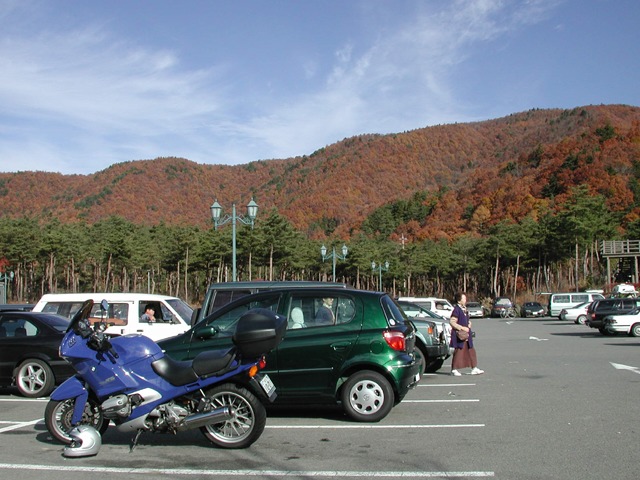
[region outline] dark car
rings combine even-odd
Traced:
[[[34,398],[48,395],[56,385],[74,374],[72,367],[59,356],[58,350],[69,323],[68,319],[54,314],[16,311],[0,311],[0,384],[6,386],[15,385],[20,393],[25,397]]]
[[[592,309],[590,308],[587,313],[587,325],[591,328],[597,328],[602,334],[606,334],[604,320],[606,316],[624,314],[632,311],[639,307],[640,307],[640,298],[607,298],[593,303]]]
[[[0,304],[0,311],[31,311],[35,305],[36,304]]]
[[[544,307],[538,302],[525,302],[521,308],[521,316],[525,318],[530,317],[544,317],[546,313]]]
[[[416,349],[418,349],[423,359],[423,363],[421,371],[422,374],[435,372],[441,368],[444,362],[450,355],[449,348],[449,340],[441,324],[447,320],[428,310],[427,310],[416,304],[405,301],[396,301],[407,316],[414,324],[416,328]]]
[[[348,416],[357,421],[373,422],[384,418],[390,411],[420,379],[420,360],[414,353],[416,338],[415,328],[395,302],[386,293],[336,288],[294,288],[262,292],[243,297],[217,310],[182,335],[158,342],[167,354],[179,361],[194,358],[199,352],[229,345],[239,317],[251,308],[265,308],[286,316],[290,320],[283,342],[267,356],[266,371],[277,387],[278,395],[275,404],[340,404]]]
[[[509,297],[496,297],[493,303],[491,311],[491,317],[499,317],[516,316],[510,314],[515,312],[514,308],[515,308],[513,303]]]

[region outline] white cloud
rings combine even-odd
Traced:
[[[417,3],[418,12],[408,17],[400,28],[387,29],[376,23],[369,28],[378,33],[370,46],[357,37],[346,39],[335,52],[334,63],[322,71],[318,62],[310,59],[300,64],[307,79],[325,78],[316,90],[290,97],[286,85],[269,85],[266,92],[238,92],[234,78],[240,74],[228,64],[191,68],[184,67],[180,52],[137,44],[132,39],[123,39],[99,24],[46,30],[36,34],[14,23],[2,33],[2,25],[15,22],[20,3],[0,11],[0,127],[0,170],[38,169],[87,174],[121,161],[174,155],[211,163],[244,163],[254,160],[302,155],[355,134],[395,132],[433,124],[472,119],[464,105],[459,105],[452,77],[457,65],[467,60],[475,44],[489,41],[534,20],[555,3],[531,1],[526,3],[484,0],[470,1]]]

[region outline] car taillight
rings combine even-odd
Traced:
[[[428,334],[431,336],[432,336],[434,332],[433,327],[429,326],[427,332],[428,330]]]
[[[383,332],[383,336],[388,345],[393,349],[397,351],[406,351],[406,341],[405,337],[403,333],[398,331],[390,331],[388,330]]]

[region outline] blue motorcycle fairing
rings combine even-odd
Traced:
[[[77,376],[74,376],[69,378],[61,384],[52,392],[50,396],[51,400],[61,401],[77,397],[83,394],[87,391],[82,382]]]
[[[72,422],[74,425],[79,423],[81,420],[84,412],[84,408],[87,401],[89,393],[80,380],[75,376],[69,378],[53,391],[50,397],[52,400],[59,401],[74,399],[74,408],[72,418]]]

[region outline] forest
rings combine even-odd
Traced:
[[[8,283],[8,302],[35,302],[43,293],[74,291],[139,291],[177,295],[197,306],[210,282],[231,281],[232,226],[213,229],[208,206],[216,199],[225,207],[237,202],[239,214],[251,197],[261,206],[253,227],[237,223],[237,280],[331,280],[332,260],[323,261],[319,249],[348,248],[347,256],[336,260],[336,279],[358,288],[386,290],[394,295],[436,295],[451,298],[456,290],[466,290],[471,298],[484,301],[501,294],[521,300],[541,299],[539,293],[594,288],[608,290],[613,282],[627,278],[606,278],[598,246],[601,240],[640,238],[640,109],[628,106],[590,106],[569,110],[534,110],[484,122],[439,126],[390,135],[366,135],[343,140],[306,156],[283,160],[263,160],[235,166],[203,165],[177,158],[124,162],[92,175],[65,175],[41,172],[0,173],[0,273],[14,272]],[[142,194],[155,188],[157,195]]]

